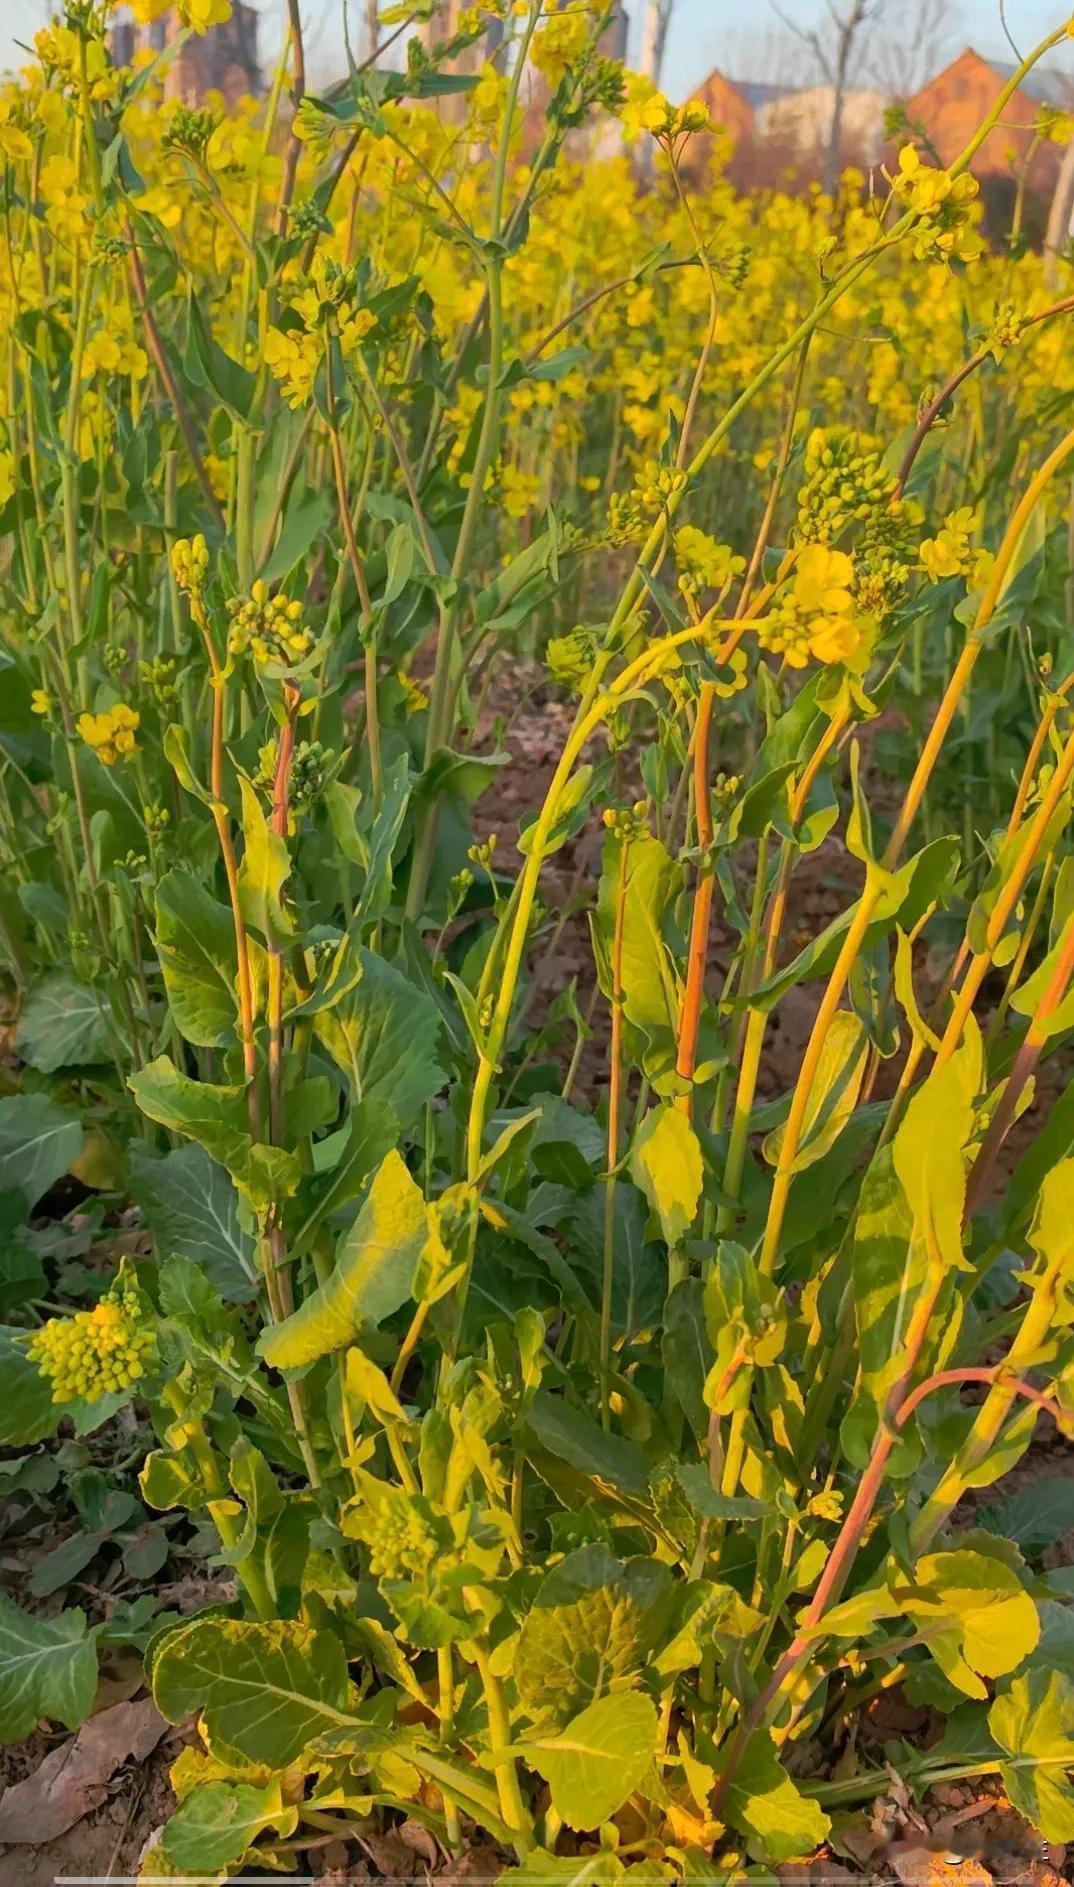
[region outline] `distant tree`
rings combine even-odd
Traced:
[[[962,10],[956,0],[914,0],[898,11],[898,33],[884,34],[877,44],[868,66],[875,83],[891,98],[903,100],[910,98],[943,66],[952,53],[952,40],[961,22]]]
[[[834,0],[826,0],[827,21],[815,27],[804,27],[787,14],[772,0],[773,9],[784,25],[811,50],[820,76],[831,89],[832,103],[823,167],[824,188],[832,192],[837,184],[840,167],[845,100],[855,69],[860,63],[864,48],[862,43],[864,30],[879,16],[882,0],[844,0],[841,6]]]
[[[1074,234],[1074,136],[1066,147],[1056,180],[1051,202],[1044,241],[1046,274],[1053,287],[1058,280],[1060,272],[1059,259],[1068,249]]]
[[[641,46],[639,58],[639,70],[659,88],[669,25],[675,0],[647,0],[643,21]]]

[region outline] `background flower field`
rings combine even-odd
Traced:
[[[439,40],[431,5],[382,8],[380,48],[322,93],[308,88],[298,9],[268,95],[223,108],[171,96],[167,76],[188,40],[227,23],[228,0],[180,0],[181,33],[121,64],[111,6],[73,0],[1,96],[0,945],[6,1045],[0,1073],[0,1737],[10,1758],[0,1834],[18,1856],[74,1828],[65,1860],[150,1881],[325,1866],[325,1881],[444,1871],[543,1882],[898,1875],[979,1843],[976,1878],[1046,1882],[1074,1836],[1074,1178],[1072,804],[1074,789],[1074,270],[1063,254],[985,226],[973,164],[1027,75],[1072,36],[1060,18],[952,164],[904,121],[882,166],[838,185],[737,193],[721,129],[606,55],[610,3],[479,5]],[[124,1819],[82,1823],[114,1791]],[[141,28],[169,9],[134,0]]]

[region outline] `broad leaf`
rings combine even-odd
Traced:
[[[240,1228],[235,1187],[226,1172],[198,1145],[176,1148],[160,1158],[136,1141],[131,1146],[132,1191],[154,1239],[159,1261],[175,1255],[198,1265],[225,1299],[244,1302],[255,1294],[256,1266],[253,1239]]]
[[[549,1784],[553,1807],[567,1825],[577,1830],[593,1829],[609,1819],[637,1789],[656,1752],[657,1713],[648,1696],[634,1690],[623,1695],[602,1697],[573,1718],[560,1732],[534,1740],[527,1748],[528,1759]]]
[[[669,1103],[650,1110],[634,1139],[631,1155],[631,1173],[659,1220],[668,1246],[676,1246],[694,1223],[701,1194],[703,1173],[700,1144],[686,1116]]]
[[[727,1820],[746,1837],[752,1852],[769,1862],[780,1863],[807,1856],[824,1840],[831,1826],[828,1816],[814,1799],[802,1793],[780,1764],[772,1737],[766,1730],[753,1734],[744,1752],[727,1795],[725,1809]]]
[[[83,1143],[82,1128],[77,1116],[58,1107],[43,1094],[29,1093],[0,1098],[0,1193],[20,1193],[28,1211],[68,1169],[81,1152]]]
[[[54,1719],[73,1731],[89,1714],[97,1687],[96,1631],[88,1631],[82,1610],[68,1610],[49,1620],[25,1615],[8,1597],[0,1593],[0,1742],[16,1742],[29,1735],[40,1718]]]
[[[562,1724],[598,1698],[632,1688],[667,1626],[674,1591],[668,1569],[653,1560],[638,1558],[622,1562],[601,1547],[587,1545],[570,1554],[546,1576],[522,1625],[514,1665],[520,1703],[535,1721]]]
[[[360,950],[361,976],[332,1008],[316,1014],[315,1031],[350,1082],[354,1099],[368,1103],[384,1102],[390,1106],[403,1132],[410,1129],[424,1105],[441,1088],[445,1077],[436,1059],[440,1028],[439,1013],[433,1000],[415,987],[395,967],[370,951]]]
[[[28,1446],[54,1433],[59,1423],[62,1411],[52,1400],[51,1385],[25,1353],[25,1340],[28,1333],[0,1325],[0,1447]]]
[[[356,1341],[363,1329],[381,1322],[409,1298],[416,1264],[426,1237],[427,1217],[423,1197],[400,1155],[393,1150],[386,1156],[374,1178],[352,1231],[340,1243],[333,1272],[290,1317],[262,1332],[257,1348],[268,1362],[278,1368],[297,1368]]]
[[[193,1711],[203,1714],[209,1738],[218,1737],[247,1760],[280,1769],[298,1758],[312,1738],[349,1722],[350,1687],[344,1650],[336,1636],[292,1622],[251,1623],[219,1618],[201,1618],[170,1633],[159,1646],[152,1664],[153,1697],[168,1721],[180,1723]]]
[[[989,1730],[1009,1759],[1000,1765],[1000,1774],[1012,1803],[1049,1842],[1065,1843],[1074,1840],[1074,1793],[1065,1772],[1074,1769],[1074,1680],[1063,1674],[1036,1669],[1013,1681],[1008,1691],[993,1703],[988,1716]]]
[[[838,1011],[832,1019],[811,1089],[798,1147],[791,1169],[795,1173],[801,1172],[822,1158],[834,1144],[854,1111],[868,1059],[869,1043],[862,1021],[852,1011]],[[774,1166],[778,1161],[785,1137],[785,1126],[779,1126],[766,1137],[763,1149],[765,1159]]]
[[[573,1408],[559,1397],[540,1390],[531,1404],[528,1416],[529,1425],[540,1444],[555,1456],[609,1488],[633,1496],[642,1496],[648,1492],[649,1471],[646,1457],[635,1443],[602,1429],[591,1417]]]
[[[1013,1541],[1025,1554],[1038,1555],[1057,1540],[1058,1536],[1074,1528],[1074,1481],[1069,1474],[1057,1473],[1027,1482],[1012,1493],[978,1510],[974,1522],[984,1530]]]
[[[80,984],[65,971],[55,971],[43,977],[33,985],[22,1008],[16,1040],[17,1051],[25,1062],[42,1072],[104,1061],[110,1052],[106,1010],[99,993]]]
[[[292,1834],[298,1822],[297,1809],[283,1805],[279,1780],[260,1786],[251,1783],[214,1780],[193,1788],[163,1829],[163,1851],[179,1870],[200,1874],[221,1869],[240,1861],[263,1829],[272,1826],[281,1837]]]
[[[236,943],[232,911],[213,897],[189,871],[171,870],[158,882],[156,898],[156,943],[171,1015],[185,1040],[199,1046],[227,1046],[235,1040],[237,1017],[236,976]]]

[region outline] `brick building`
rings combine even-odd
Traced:
[[[229,108],[243,95],[260,96],[266,88],[258,57],[258,12],[244,0],[235,0],[230,20],[210,27],[203,35],[190,34],[164,71],[163,86],[165,97],[195,106],[211,91],[220,92]],[[118,64],[130,64],[136,53],[147,50],[155,54],[172,43],[182,29],[176,12],[172,9],[147,25],[138,25],[131,16],[117,18],[112,29],[112,52]]]
[[[906,113],[912,124],[921,124],[944,165],[954,160],[995,105],[1005,84],[1012,78],[1016,67],[987,60],[969,47],[906,102]],[[1039,67],[1033,70],[1008,102],[1000,120],[975,157],[973,169],[980,178],[1007,176],[1028,151],[1039,106],[1048,105],[1067,110],[1074,106],[1074,85],[1062,73]],[[1037,148],[1030,166],[1030,183],[1034,189],[1047,192],[1053,186],[1061,158],[1060,148],[1048,141]]]

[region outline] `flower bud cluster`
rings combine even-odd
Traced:
[[[641,799],[629,807],[621,806],[617,807],[609,806],[604,809],[602,819],[606,828],[623,843],[631,843],[647,835],[649,829],[650,805],[648,799]]]
[[[191,597],[200,595],[208,569],[208,549],[204,536],[199,533],[191,539],[177,539],[172,547],[171,556],[172,570],[180,590]]]
[[[290,600],[281,594],[270,598],[267,584],[261,579],[254,582],[248,597],[229,599],[227,608],[231,621],[228,643],[230,653],[239,657],[249,649],[258,665],[275,664],[291,666],[308,654],[313,645],[313,638],[308,628],[302,623],[303,605],[298,599]]]
[[[79,1312],[68,1318],[52,1318],[35,1333],[28,1346],[28,1355],[51,1384],[53,1402],[64,1403],[79,1399],[94,1401],[107,1393],[122,1391],[142,1379],[150,1366],[156,1342],[155,1330],[146,1318],[144,1302],[136,1286],[122,1278],[92,1310]]]
[[[593,632],[582,626],[577,626],[565,635],[551,638],[546,646],[546,660],[551,676],[561,688],[579,693],[591,676],[596,650]]]
[[[663,510],[670,499],[684,491],[688,483],[687,473],[680,469],[662,465],[650,460],[639,469],[631,495],[641,510],[651,514]]]
[[[368,1548],[370,1572],[378,1579],[398,1579],[427,1570],[440,1548],[436,1532],[417,1509],[409,1504],[391,1502],[365,1517],[362,1534]]]

